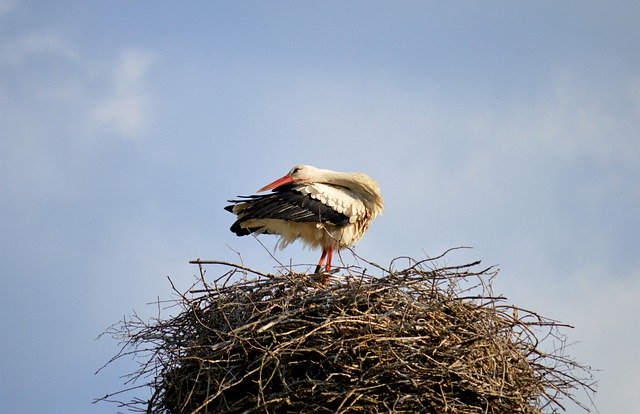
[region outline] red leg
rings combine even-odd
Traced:
[[[331,270],[331,265],[333,254],[333,247],[331,246],[329,246],[327,250],[327,255],[326,270],[328,274]]]
[[[319,274],[323,264],[324,264],[325,258],[327,255],[328,251],[325,247],[322,252],[322,254],[317,266],[316,265],[315,274]]]

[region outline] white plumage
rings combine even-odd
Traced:
[[[331,269],[333,251],[355,244],[367,230],[372,220],[382,212],[384,203],[377,182],[367,175],[360,173],[345,173],[322,169],[307,165],[297,165],[281,178],[262,188],[258,192],[272,190],[269,194],[248,196],[237,200],[229,200],[232,204],[225,208],[239,217],[230,229],[240,237],[251,233],[277,234],[281,236],[278,246],[282,248],[300,238],[307,246],[324,249],[316,270],[318,274],[326,260],[325,268],[328,273]]]

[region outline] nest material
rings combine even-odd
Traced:
[[[131,375],[131,381],[149,380],[140,386],[151,388],[152,396],[147,402],[139,398],[119,403],[131,409],[151,413],[546,413],[562,411],[565,399],[589,411],[574,395],[576,390],[593,392],[591,372],[564,355],[564,341],[560,331],[565,325],[504,303],[504,298],[491,295],[492,269],[472,271],[476,263],[461,266],[433,268],[433,261],[414,262],[408,259],[409,267],[396,271],[393,265],[377,278],[362,269],[346,268],[346,276],[334,277],[330,286],[319,286],[310,275],[288,272],[271,276],[229,263],[197,261],[201,276],[195,288],[175,300],[182,310],[176,317],[146,323],[138,319],[125,320],[110,331],[126,342],[122,352],[114,358],[132,354],[141,358],[140,370]],[[216,263],[230,268],[216,283],[206,283],[203,264]],[[244,274],[244,280],[234,282],[238,271]],[[259,278],[247,279],[247,273],[258,274]],[[554,352],[544,353],[545,344]]]

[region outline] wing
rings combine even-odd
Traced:
[[[314,183],[306,185],[301,185],[296,189],[301,193],[321,202],[335,211],[348,217],[350,224],[366,218],[369,214],[363,200],[351,189],[341,186],[318,183]]]
[[[314,198],[309,194],[302,194],[299,185],[293,184],[279,187],[270,193],[262,195],[242,196],[238,199],[229,201],[231,205],[225,207],[225,209],[237,215],[238,219],[231,227],[231,231],[240,236],[259,230],[265,233],[269,233],[269,229],[257,228],[246,228],[241,225],[248,220],[261,219],[277,219],[294,222],[310,222],[325,223],[340,227],[349,224],[349,217],[330,206]]]

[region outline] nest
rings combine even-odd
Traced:
[[[164,320],[157,318],[148,323],[132,316],[106,331],[124,342],[121,352],[109,362],[129,354],[137,357],[141,368],[128,376],[128,393],[150,388],[151,398],[134,397],[127,402],[114,399],[118,392],[99,399],[114,402],[133,411],[156,413],[551,413],[565,410],[566,401],[589,411],[575,392],[592,394],[594,383],[590,370],[565,355],[565,325],[511,305],[490,291],[495,269],[474,270],[480,262],[438,268],[434,259],[419,261],[399,257],[387,269],[371,264],[383,274],[375,277],[362,267],[346,268],[327,285],[320,284],[310,275],[287,270],[268,275],[237,264],[214,261],[194,261],[201,271],[197,283],[187,294],[179,294],[168,305],[179,305],[179,314]],[[223,266],[222,276],[211,284],[205,280],[205,265]],[[393,270],[401,263],[406,263],[401,270]]]

